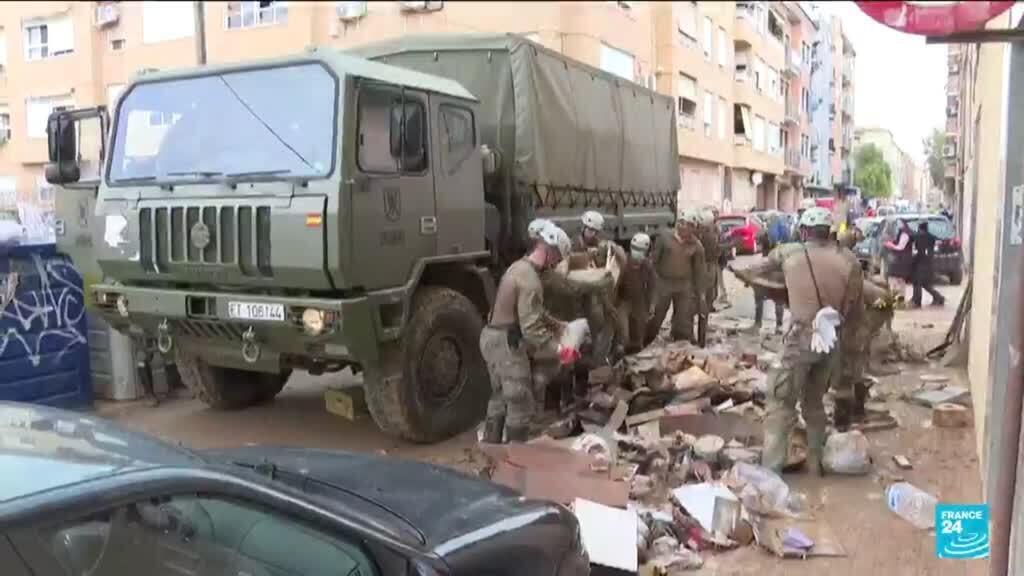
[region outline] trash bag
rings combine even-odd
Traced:
[[[851,475],[863,475],[869,473],[871,466],[871,460],[869,454],[869,442],[862,432],[855,430],[850,432],[833,434],[827,440],[825,445],[822,464],[827,472],[836,474]]]
[[[773,471],[761,466],[738,461],[725,476],[726,483],[740,489],[739,493],[741,501],[746,508],[757,513],[772,516],[792,516],[801,512],[805,505],[805,498],[800,494],[791,491],[783,479]]]
[[[580,356],[580,350],[585,342],[590,333],[589,325],[586,319],[581,318],[572,321],[567,324],[561,336],[559,343],[559,356],[561,364],[565,365],[572,364],[578,360]]]

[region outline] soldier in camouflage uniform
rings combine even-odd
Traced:
[[[813,325],[821,310],[830,307],[843,316],[859,301],[862,285],[860,269],[828,241],[831,216],[827,210],[815,208],[804,211],[800,223],[804,243],[784,244],[773,250],[767,259],[744,273],[764,276],[781,270],[784,274],[792,320],[791,327],[785,336],[779,366],[773,367],[769,380],[765,420],[765,436],[762,464],[780,473],[788,455],[789,435],[797,420],[796,404],[800,402],[807,427],[808,463],[812,471],[819,474],[824,473],[821,465],[826,433],[826,418],[822,399],[829,386],[831,375],[839,360],[839,345],[835,342],[828,351],[815,351],[812,347]]]
[[[619,331],[626,353],[632,354],[642,350],[656,283],[654,270],[648,258],[651,240],[647,234],[638,233],[631,239],[629,259],[622,271],[617,292],[617,309],[619,321]]]
[[[704,281],[705,289],[705,300],[709,308],[716,302],[718,295],[718,284],[717,279],[720,272],[719,264],[721,253],[717,218],[713,210],[707,208],[701,212],[701,224],[697,235],[704,249],[705,267]]]
[[[557,357],[557,337],[564,328],[564,323],[552,317],[544,306],[544,296],[539,273],[558,264],[570,252],[570,241],[566,233],[553,224],[547,223],[536,233],[539,237],[528,255],[509,266],[499,283],[489,321],[480,336],[480,348],[491,378],[492,392],[488,405],[483,437],[484,442],[499,443],[506,432],[509,441],[523,442],[527,439],[530,423],[536,412],[536,397],[532,382],[531,359]]]
[[[648,343],[656,338],[670,307],[672,307],[671,336],[674,341],[685,340],[693,342],[694,318],[697,313],[707,314],[709,304],[705,299],[705,288],[704,277],[706,273],[704,249],[697,235],[697,228],[700,224],[700,216],[696,210],[686,209],[679,217],[674,231],[662,233],[654,247],[652,261],[658,280],[657,297],[652,317],[648,325],[646,339]]]
[[[621,335],[617,335],[618,322],[617,312],[614,300],[614,286],[610,285],[603,289],[597,289],[593,292],[583,294],[582,303],[585,307],[584,314],[592,331],[593,337],[592,357],[595,363],[600,364],[607,363],[613,354],[617,336],[619,345],[624,345]],[[582,228],[581,233],[573,241],[569,269],[590,268],[605,268],[609,253],[618,260],[621,267],[625,262],[625,253],[619,246],[602,238],[604,223],[603,215],[595,211],[586,211],[581,218]]]

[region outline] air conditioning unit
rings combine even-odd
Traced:
[[[943,147],[943,158],[955,158],[956,154],[956,149],[955,145],[950,145],[948,144]]]
[[[95,23],[97,27],[103,27],[115,24],[119,21],[120,13],[120,7],[115,3],[103,3],[97,5],[95,9]]]
[[[346,22],[355,21],[365,16],[367,12],[367,2],[363,1],[342,1],[336,3],[336,11],[339,19]]]
[[[438,11],[443,8],[443,0],[439,1],[425,1],[402,1],[400,4],[402,11],[411,12],[429,12]]]

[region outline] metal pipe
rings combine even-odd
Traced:
[[[195,41],[196,59],[198,65],[205,65],[207,61],[205,26],[205,17],[204,2],[195,0],[193,9],[194,13]]]
[[[1009,573],[1010,540],[1014,511],[1014,499],[1017,483],[1017,467],[1020,451],[1021,416],[1024,405],[1024,374],[1022,370],[1021,351],[1024,346],[1024,315],[1016,314],[1016,325],[1012,333],[1009,351],[1009,368],[1003,405],[1003,415],[998,454],[992,455],[999,464],[994,491],[990,500],[991,506],[992,530],[990,557],[990,576],[1005,576]],[[1024,309],[1024,290],[1020,290],[1018,275],[1017,310]],[[1017,248],[1020,265],[1019,271],[1024,271],[1024,249]]]

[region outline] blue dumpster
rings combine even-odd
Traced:
[[[0,247],[0,400],[29,402],[62,407],[81,407],[91,405],[93,397],[89,358],[88,334],[82,280],[69,258],[58,253],[54,244]]]

